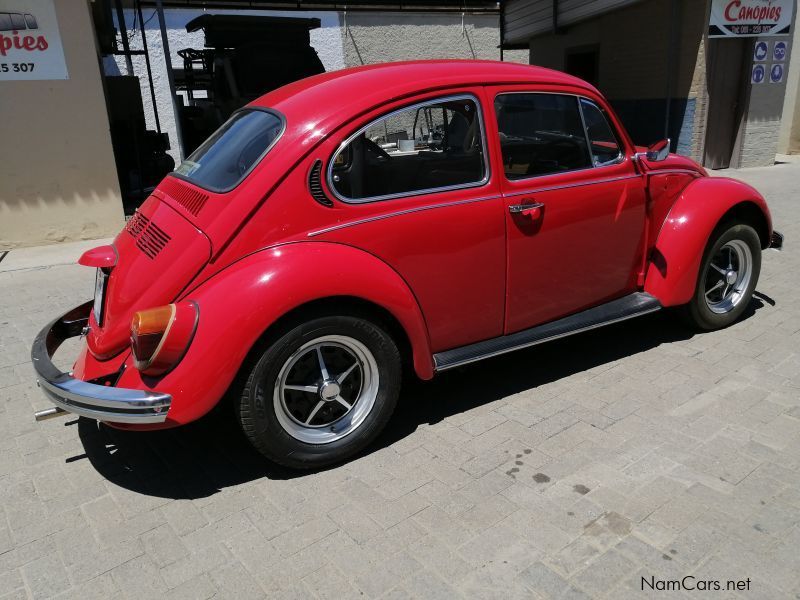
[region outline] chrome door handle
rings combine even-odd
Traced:
[[[529,216],[538,217],[542,209],[545,205],[539,202],[533,202],[535,203],[513,205],[509,205],[508,209],[511,214],[517,214],[525,216]]]

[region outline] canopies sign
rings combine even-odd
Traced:
[[[712,0],[708,37],[747,37],[785,35],[789,34],[795,0]]]
[[[53,0],[0,0],[0,82],[12,80],[43,80],[68,79],[68,75]]]

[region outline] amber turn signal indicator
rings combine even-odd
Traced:
[[[174,367],[184,355],[194,335],[198,318],[198,308],[196,302],[187,301],[135,312],[131,325],[131,347],[136,368],[145,374],[153,376],[162,375]]]

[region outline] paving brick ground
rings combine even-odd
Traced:
[[[27,351],[36,331],[53,316],[91,294],[93,273],[78,266],[0,272],[0,598],[280,598],[284,597],[563,598],[689,597],[692,593],[641,591],[641,577],[668,580],[693,575],[699,580],[750,579],[750,591],[722,592],[714,597],[779,598],[800,596],[800,268],[800,164],[738,172],[768,195],[778,227],[787,235],[787,251],[765,255],[758,299],[745,319],[725,331],[695,336],[662,313],[459,370],[407,390],[390,429],[368,453],[349,464],[320,473],[299,475],[266,466],[225,419],[209,419],[178,431],[149,434],[114,433],[85,419],[33,422],[32,411],[47,405],[34,383]]]

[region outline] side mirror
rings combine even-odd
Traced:
[[[666,138],[649,146],[645,154],[648,161],[654,162],[663,161],[668,157],[670,150],[670,139]]]

